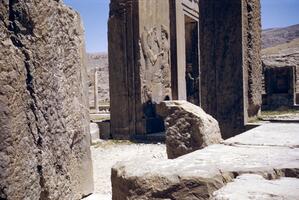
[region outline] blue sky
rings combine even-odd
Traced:
[[[85,29],[86,45],[87,52],[107,52],[108,45],[107,38],[107,23],[109,12],[109,4],[110,0],[64,0],[65,4],[70,6],[79,12],[83,20],[84,25]],[[283,27],[295,24],[299,24],[299,0],[261,0],[262,8],[262,23],[263,29],[271,28],[276,27]]]

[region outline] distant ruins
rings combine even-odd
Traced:
[[[205,111],[215,117],[219,122],[223,138],[231,137],[243,131],[248,118],[257,116],[260,111],[262,101],[261,96],[261,74],[262,70],[260,55],[261,46],[260,42],[261,32],[260,5],[259,0],[235,0],[211,1],[185,0],[167,1],[153,0],[149,1],[135,0],[111,0],[109,24],[109,64],[111,115],[111,132],[114,138],[130,138],[136,136],[164,131],[163,120],[156,114],[155,105],[164,100],[187,100],[202,107]]]
[[[264,83],[265,93],[263,96],[263,109],[269,110],[273,110],[277,109],[281,107],[292,108],[297,102],[298,90],[298,86],[295,81],[299,78],[297,70],[295,65],[289,65],[281,63],[264,63]]]
[[[293,51],[284,53],[271,55],[267,56],[263,56],[263,79],[264,77],[263,86],[263,103],[262,108],[265,110],[273,110],[278,109],[282,107],[289,108],[293,108],[295,104],[299,104],[299,68],[297,59],[291,59],[288,57],[297,56],[299,54]]]

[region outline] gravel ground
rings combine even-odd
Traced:
[[[140,157],[151,159],[167,159],[165,144],[135,144],[128,142],[105,141],[91,147],[92,157],[93,162],[94,188],[95,193],[85,200],[110,200],[112,196],[111,191],[111,183],[110,179],[111,173],[111,169],[114,164],[119,161],[131,160]]]
[[[261,119],[266,120],[264,121],[271,120],[280,120],[285,121],[294,120],[299,121],[299,110],[295,110],[297,111],[293,111],[288,113],[283,113],[283,112],[281,113],[277,112],[276,114],[274,111],[274,114],[268,113],[264,114],[262,113]]]

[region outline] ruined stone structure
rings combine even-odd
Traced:
[[[99,105],[98,90],[98,73],[97,69],[95,69],[94,74],[94,104],[95,112],[97,113],[99,109]]]
[[[172,74],[172,89],[173,99],[188,100],[197,105],[200,105],[200,81],[199,77],[200,71],[199,65],[200,60],[199,43],[199,4],[198,6],[199,1],[194,1],[178,0],[176,1],[170,1],[170,8],[171,30],[171,52]],[[186,69],[188,64],[190,68],[190,72]]]
[[[92,168],[90,149],[88,104],[87,99],[86,71],[84,63],[84,42],[83,31],[79,15],[59,1],[55,0],[46,1],[42,0],[14,1],[0,0],[0,9],[0,119],[0,199],[11,200],[28,199],[32,200],[45,199],[49,200],[56,199],[80,199],[93,191]]]
[[[248,119],[249,116],[257,115],[260,109],[261,103],[261,95],[260,36],[260,4],[259,0],[246,1],[242,0],[206,1],[202,0],[200,4],[201,22],[201,28],[200,32],[201,36],[201,90],[202,106],[205,111],[217,119],[220,125],[223,138],[227,138],[241,132]]]
[[[135,134],[144,134],[162,131],[161,120],[155,111],[155,104],[167,99],[187,100],[201,107],[218,120],[224,138],[230,137],[241,132],[249,117],[255,116],[260,112],[261,98],[261,91],[260,28],[260,0],[251,0],[195,1],[184,0],[162,1],[157,0],[149,1],[134,1],[112,0],[110,5],[109,36],[110,93],[111,105],[111,130],[114,137],[127,138]]]
[[[268,54],[262,56],[263,62],[263,77],[265,80],[263,83],[264,87],[263,92],[263,109],[274,109],[280,106],[286,105],[291,106],[289,105],[299,104],[299,49],[297,46],[296,48],[284,49],[280,51]],[[276,102],[270,102],[276,98],[273,98],[272,100],[268,98],[268,94],[267,88],[271,90],[269,87],[274,86],[276,82],[271,83],[270,81],[276,81],[275,79],[276,74],[279,75],[281,70],[293,70],[288,73],[293,73],[293,75],[289,76],[290,80],[283,81],[288,84],[287,88],[291,88],[289,92],[284,92],[284,94],[289,93],[288,98],[288,103],[284,100],[283,102],[278,99],[276,99]],[[273,108],[270,104],[276,104]],[[294,90],[295,94],[294,95],[292,90]],[[293,96],[296,96],[294,101]],[[269,104],[270,106],[266,105]]]
[[[283,106],[292,108],[296,103],[296,94],[297,90],[296,83],[296,66],[283,63],[267,62],[265,61],[263,64],[264,70],[263,74],[264,74],[265,93],[263,96],[263,109],[270,110],[276,109]]]
[[[109,33],[109,70],[111,121],[111,131],[114,138],[127,138],[136,133],[141,134],[163,131],[163,120],[155,112],[155,104],[171,98],[170,55],[170,35],[169,2],[157,0],[148,1],[112,0],[110,4]]]

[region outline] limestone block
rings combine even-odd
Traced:
[[[272,139],[268,140],[267,135],[271,135],[273,129],[279,129],[283,127],[276,126],[273,128],[269,127],[264,129],[268,134],[259,135],[259,131],[250,133],[251,135],[250,139],[246,144],[242,144],[243,138],[237,139],[242,135],[234,137],[234,143],[226,144],[216,144],[180,157],[178,159],[154,161],[143,159],[117,163],[112,170],[112,186],[113,200],[128,199],[126,200],[141,199],[145,200],[154,199],[172,199],[176,200],[187,199],[208,199],[213,197],[213,193],[221,188],[238,176],[242,174],[255,174],[260,175],[268,179],[276,179],[282,177],[291,177],[298,178],[298,174],[299,162],[298,163],[299,152],[298,148],[294,148],[294,143],[289,147],[285,141],[283,146],[276,146],[277,142]],[[285,134],[278,134],[276,137],[278,141],[284,141],[284,137],[289,138],[287,131]],[[295,124],[292,128],[291,135],[298,130],[299,125]]]
[[[93,143],[100,139],[100,131],[97,123],[90,123],[90,131],[91,139],[92,143]]]
[[[283,178],[276,180],[267,180],[259,175],[249,174],[245,174],[238,177],[232,183],[228,183],[226,186],[215,192],[214,192],[212,200],[241,200],[239,199],[246,200],[274,200],[272,199],[294,200],[298,198],[299,194],[299,179],[295,178]]]
[[[0,132],[0,199],[12,200],[67,199],[77,200],[93,192],[92,167],[90,149],[89,121],[87,97],[86,72],[84,61],[84,36],[80,18],[76,12],[63,5],[62,1],[52,0],[47,1],[41,0],[16,1],[2,0],[0,5]]]
[[[168,158],[172,159],[184,155],[212,144],[216,144],[222,141],[220,130],[218,123],[213,117],[207,114],[199,107],[193,104],[186,101],[164,101],[157,106],[157,110],[160,115],[165,118],[166,138],[166,142],[167,152]]]

